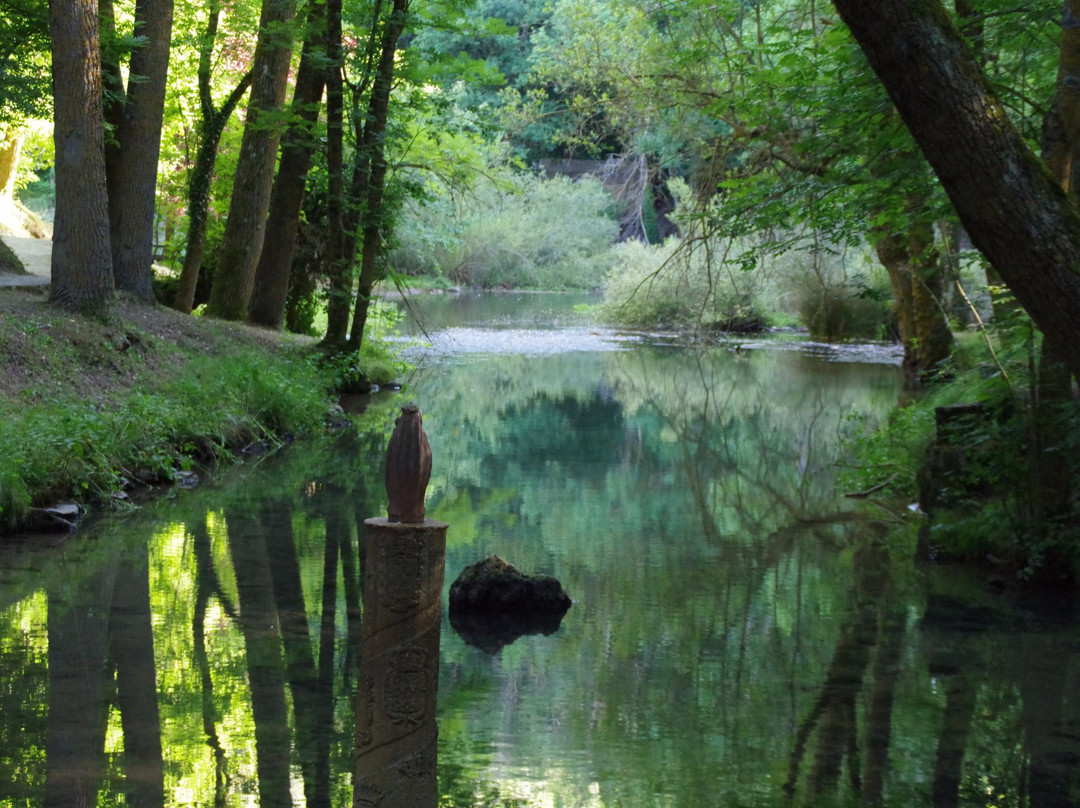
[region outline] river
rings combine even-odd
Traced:
[[[915,560],[918,518],[902,503],[845,498],[844,446],[885,417],[902,393],[896,351],[880,346],[819,346],[791,333],[694,346],[670,335],[620,333],[591,322],[584,297],[511,295],[421,299],[408,350],[417,366],[402,393],[375,395],[362,422],[249,462],[125,515],[96,519],[65,540],[5,545],[0,552],[0,805],[302,806],[398,805],[391,777],[410,784],[410,804],[462,808],[668,806],[1063,806],[1080,804],[1080,626],[1072,600],[989,584],[983,573]],[[411,599],[408,587],[382,604],[363,600],[363,583],[412,574],[412,556],[364,556],[365,519],[385,515],[382,458],[398,406],[418,403],[434,456],[427,517],[446,524],[445,574],[430,672],[423,640],[409,640],[379,669],[364,619]],[[446,590],[463,567],[491,555],[560,580],[574,602],[556,631],[493,639],[459,632],[447,619]],[[355,714],[389,697],[384,760],[365,753],[382,743]],[[438,680],[434,714],[423,704]]]

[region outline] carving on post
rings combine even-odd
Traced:
[[[418,407],[412,402],[401,408],[402,415],[396,419],[394,431],[387,447],[385,481],[389,501],[388,510],[388,522],[421,523],[425,520],[424,498],[431,471],[431,450],[422,426],[422,418]]]

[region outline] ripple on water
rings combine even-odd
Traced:
[[[429,333],[429,343],[409,350],[428,356],[444,357],[467,354],[490,354],[544,356],[578,352],[603,352],[624,350],[629,342],[641,342],[640,337],[621,334],[608,329],[580,327],[554,330],[520,329],[500,329],[457,327]]]
[[[660,333],[630,333],[594,326],[555,329],[530,329],[454,327],[431,332],[426,343],[409,348],[407,354],[438,358],[468,355],[511,355],[548,356],[576,352],[608,352],[625,350],[634,345],[643,343],[672,346],[685,344],[685,338],[678,334]],[[831,344],[798,339],[765,339],[758,340],[721,342],[731,351],[742,352],[762,350],[796,351],[832,362],[900,365],[903,354],[902,347],[896,344],[868,343]]]

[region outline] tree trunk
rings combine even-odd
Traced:
[[[11,130],[4,134],[0,140],[0,198],[9,203],[14,202],[14,187],[17,174],[17,167],[23,141],[23,135],[17,131]]]
[[[1072,497],[1067,446],[1068,428],[1062,417],[1063,404],[1072,398],[1072,375],[1053,343],[1043,342],[1036,383],[1032,448],[1031,483],[1034,500],[1032,517],[1039,522],[1048,518],[1059,518],[1068,512]],[[1063,4],[1062,36],[1059,48],[1059,63],[1053,99],[1045,117],[1042,133],[1042,157],[1074,205],[1080,196],[1080,183],[1076,180],[1080,167],[1080,12],[1080,0],[1067,0]]]
[[[153,302],[152,271],[157,176],[173,16],[173,0],[138,0],[135,9],[134,35],[146,41],[131,54],[127,91],[120,103],[118,127],[114,133],[115,143],[108,148],[107,171],[110,230],[115,285],[118,290],[129,292],[144,302]]]
[[[876,253],[889,275],[901,339],[904,349],[903,366],[905,381],[909,386],[918,387],[950,355],[953,339],[941,302],[944,292],[943,269],[939,253],[935,247],[932,223],[913,217],[908,221],[906,233],[889,232],[880,237],[875,246]],[[919,205],[917,200],[908,199],[908,209],[912,213]]]
[[[55,174],[56,206],[51,266],[52,278],[51,300],[73,309],[96,313],[106,306],[113,293],[113,283],[104,159],[104,133],[102,103],[102,77],[98,33],[98,8],[92,0],[57,1],[50,3],[50,31],[53,57]]]
[[[342,349],[347,342],[352,286],[351,266],[352,252],[346,253],[346,248],[354,242],[345,235],[343,156],[343,101],[341,0],[328,0],[327,53],[329,64],[326,81],[327,93],[327,158],[328,180],[327,214],[329,233],[325,264],[329,285],[327,308],[327,329],[322,345],[332,349]]]
[[[326,2],[316,2],[309,6],[306,37],[297,73],[292,108],[295,117],[284,137],[280,164],[273,184],[265,238],[257,267],[248,317],[250,323],[281,329],[284,319],[292,264],[306,180],[315,145],[314,134],[326,77],[323,51],[326,23]]]
[[[949,196],[973,242],[995,268],[1040,329],[1057,346],[1074,372],[1080,371],[1080,241],[1080,217],[1039,159],[1032,153],[989,90],[981,70],[938,0],[882,0],[872,5],[858,0],[834,0],[834,5],[851,30]]]
[[[289,65],[293,45],[292,28],[296,0],[263,0],[259,39],[253,62],[254,76],[220,257],[215,273],[208,309],[210,315],[229,320],[239,320],[245,317],[252,292],[255,272],[262,246],[278,147]]]
[[[205,246],[207,215],[210,199],[210,187],[219,144],[226,124],[238,104],[251,85],[253,74],[248,71],[220,109],[215,110],[211,107],[208,118],[206,111],[200,122],[200,139],[195,164],[188,184],[188,228],[183,265],[174,302],[174,308],[184,313],[190,313],[193,307]]]
[[[378,258],[381,252],[382,228],[385,213],[383,202],[387,165],[385,155],[385,137],[393,79],[394,57],[398,40],[407,22],[409,6],[408,0],[395,0],[383,36],[381,56],[374,77],[365,128],[365,146],[368,150],[368,170],[367,191],[362,210],[361,227],[362,250],[357,295],[350,334],[350,343],[355,350],[359,350],[363,337],[371,292],[381,273],[378,264]]]

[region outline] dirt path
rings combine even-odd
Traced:
[[[14,275],[0,274],[0,287],[49,285],[51,278],[51,259],[52,243],[51,239],[39,239],[24,237],[3,237],[4,242],[13,250],[23,263],[29,275]]]

